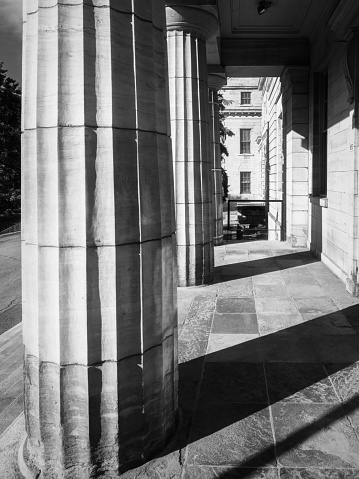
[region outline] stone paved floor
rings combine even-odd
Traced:
[[[180,333],[180,400],[185,428],[182,440],[184,466],[183,477],[187,479],[236,478],[319,479],[359,478],[359,301],[347,293],[343,284],[325,266],[304,250],[294,250],[284,243],[260,241],[235,243],[216,248],[216,281],[211,286],[179,289]]]
[[[324,265],[302,250],[294,250],[284,243],[260,241],[254,242],[229,243],[216,249],[216,281],[208,286],[179,289],[180,357],[180,378],[179,391],[183,425],[180,436],[181,449],[126,474],[126,479],[142,478],[203,479],[259,478],[270,479],[359,479],[359,300],[350,296],[343,285]],[[21,326],[19,325],[0,336],[0,439],[6,439],[8,433],[1,435],[22,411],[22,365]],[[14,464],[1,477],[18,478]],[[6,448],[0,444],[0,462]]]

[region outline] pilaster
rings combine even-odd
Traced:
[[[306,247],[308,238],[309,204],[308,196],[309,192],[308,178],[309,156],[308,142],[309,130],[309,88],[308,83],[309,67],[285,67],[281,78],[283,101],[283,150],[285,161],[286,181],[285,210],[286,240],[294,247]]]

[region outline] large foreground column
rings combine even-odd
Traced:
[[[213,188],[212,199],[214,214],[214,246],[223,245],[223,199],[222,178],[221,157],[220,136],[219,113],[218,90],[222,88],[226,82],[225,78],[219,75],[213,74],[209,74],[208,77],[210,111],[210,134],[212,146],[212,162]]]
[[[209,113],[206,50],[206,38],[216,30],[217,20],[212,14],[200,9],[189,7],[166,7],[167,25],[171,118],[171,127],[175,175],[178,270],[179,286],[187,286],[208,283],[213,279],[213,224],[211,159],[209,129]]]
[[[143,461],[162,447],[174,428],[177,405],[176,378],[176,320],[174,272],[174,217],[172,165],[168,132],[167,75],[163,0],[127,1],[99,0],[95,2],[28,0],[25,22],[24,51],[25,64],[23,126],[23,318],[25,357],[25,378],[26,456],[29,464],[42,471],[40,477],[62,478],[117,477],[118,473]]]

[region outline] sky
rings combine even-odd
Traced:
[[[22,0],[0,0],[0,62],[4,63],[3,67],[9,72],[6,74],[21,84],[21,53],[22,31]]]

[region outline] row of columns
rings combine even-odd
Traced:
[[[177,282],[184,286],[207,283],[213,279],[213,238],[220,245],[221,233],[218,218],[215,226],[213,203],[219,211],[218,106],[214,86],[210,94],[212,114],[210,123],[205,41],[215,31],[217,19],[211,14],[195,8],[167,8],[167,34],[164,0],[135,0],[118,3],[113,0],[79,1],[25,0],[24,41],[22,204],[23,312],[26,440],[25,444],[27,464],[37,477],[65,478],[114,477],[145,460],[162,448],[174,432],[178,413],[177,394]]]

